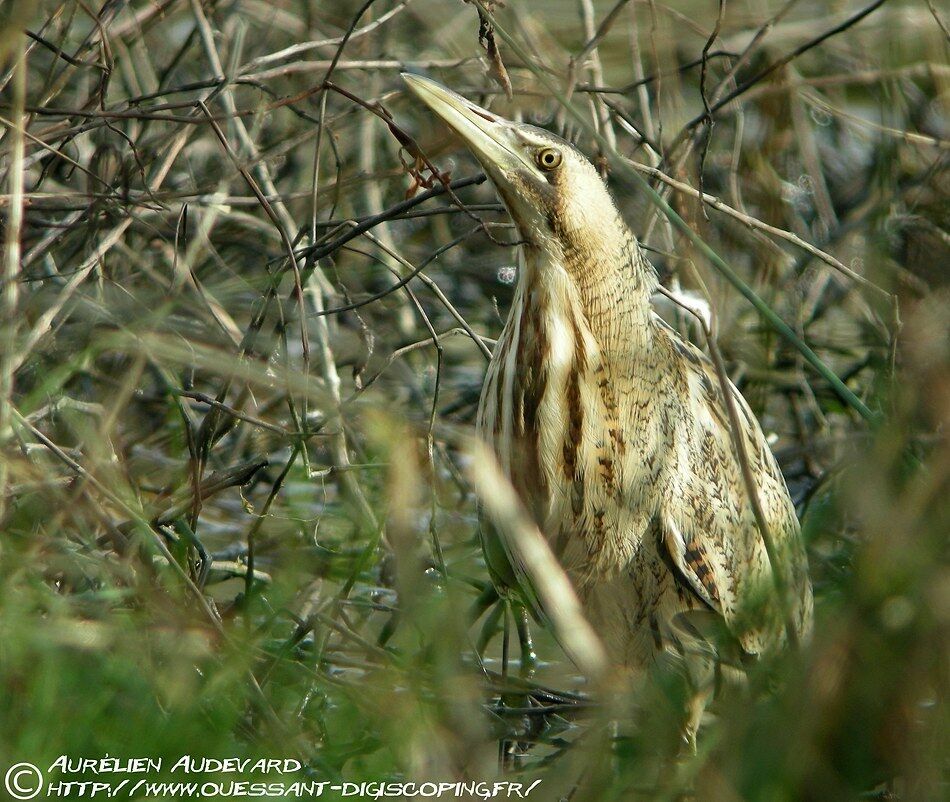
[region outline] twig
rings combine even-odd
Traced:
[[[240,173],[278,232],[287,254],[289,264],[293,273],[295,297],[302,309],[303,291],[299,267],[293,244],[282,220],[247,169],[239,163],[222,130],[212,116],[204,101],[198,101],[198,105],[208,120],[218,140],[236,168]],[[309,360],[309,340],[306,325],[306,316],[301,313],[299,323],[301,339],[305,362]]]
[[[761,82],[764,78],[783,67],[806,52],[816,47],[828,39],[849,29],[882,6],[888,0],[875,0],[870,5],[839,24],[806,42],[783,57],[773,62],[742,83],[718,101],[706,111],[690,120],[684,127],[684,132],[688,132],[696,126],[714,115],[722,108]]]
[[[23,40],[19,39],[14,51],[13,102],[14,108],[7,181],[10,200],[5,229],[5,242],[2,271],[0,275],[0,360],[0,444],[4,441],[9,430],[14,399],[14,380],[18,363],[17,356],[18,313],[20,260],[22,250],[21,239],[24,210],[25,117],[23,107],[25,102],[27,65]],[[0,523],[4,519],[6,495],[9,472],[8,461],[0,456]]]
[[[420,194],[392,206],[378,214],[363,219],[334,241],[320,245],[311,245],[296,252],[298,256],[305,256],[314,261],[321,259],[337,250],[343,245],[374,227],[382,221],[391,219],[416,206],[434,197],[445,194],[449,191],[483,183],[487,179],[483,173],[473,176],[454,180],[449,183],[448,188],[439,184]]]
[[[890,299],[893,295],[853,270],[839,260],[793,233],[766,223],[731,207],[712,195],[700,191],[684,183],[671,178],[660,170],[630,160],[626,160],[633,168],[662,182],[676,190],[692,197],[701,199],[704,203],[754,229],[763,231],[792,244],[824,262],[857,283]]]
[[[582,608],[570,580],[557,560],[544,536],[530,518],[509,482],[505,479],[500,466],[485,444],[473,444],[470,473],[486,511],[503,540],[507,552],[519,570],[519,578],[531,585],[522,589],[532,596],[538,612],[550,621],[555,636],[567,655],[586,675],[596,680],[604,677],[608,665],[606,652],[599,638],[583,615]]]
[[[363,27],[349,29],[344,36],[327,39],[299,43],[270,54],[256,58],[241,68],[239,72],[242,75],[269,64],[279,61],[295,58],[303,53],[323,47],[344,45],[348,41],[352,41],[377,29],[406,8],[412,0],[400,0],[394,7]],[[362,15],[362,11],[356,16],[356,23]]]

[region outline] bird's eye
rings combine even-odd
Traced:
[[[537,153],[536,161],[539,167],[544,170],[552,170],[558,167],[563,159],[560,152],[553,148],[544,148]]]

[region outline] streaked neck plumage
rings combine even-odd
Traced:
[[[611,203],[609,214],[602,215],[596,224],[584,213],[575,207],[569,214],[554,215],[550,220],[553,236],[526,237],[516,303],[522,303],[522,309],[513,309],[513,314],[524,314],[528,305],[543,305],[551,325],[568,325],[575,339],[583,329],[588,329],[605,361],[612,362],[614,358],[626,358],[649,346],[652,316],[650,298],[657,284],[656,272],[643,256],[635,238]]]

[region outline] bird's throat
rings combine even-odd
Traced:
[[[523,306],[512,313],[554,326],[568,327],[574,338],[592,338],[603,359],[608,363],[617,360],[627,361],[649,346],[652,327],[650,299],[657,282],[654,270],[642,255],[637,242],[625,227],[614,230],[610,226],[603,236],[574,240],[561,238],[545,247],[525,248],[524,269],[520,278],[522,285],[515,301]],[[542,315],[536,313],[539,306],[545,310]]]

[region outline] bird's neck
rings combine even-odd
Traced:
[[[602,355],[610,361],[611,356],[624,361],[650,347],[652,330],[650,298],[657,284],[656,274],[641,252],[638,244],[622,220],[607,221],[597,236],[574,236],[564,233],[555,241],[525,249],[524,291],[519,294],[526,304],[534,296],[541,295],[554,320],[559,319],[572,328],[589,331]]]

